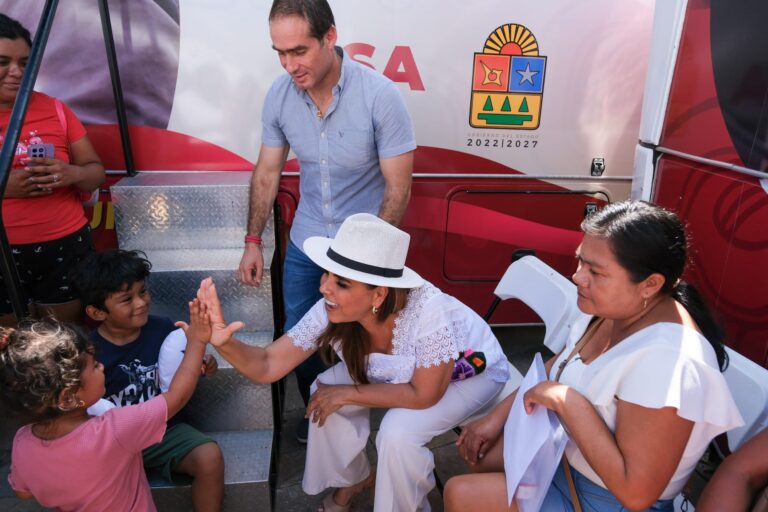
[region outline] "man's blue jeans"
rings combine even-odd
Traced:
[[[326,272],[309,259],[293,242],[289,241],[286,253],[283,272],[283,294],[285,314],[284,333],[291,329],[321,297],[319,290],[321,275]],[[316,351],[314,354],[295,368],[299,391],[306,406],[310,395],[310,386],[319,374],[327,369]]]

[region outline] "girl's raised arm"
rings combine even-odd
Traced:
[[[199,299],[195,299],[189,303],[190,319],[190,325],[183,322],[177,322],[177,326],[183,329],[187,338],[187,344],[182,361],[169,385],[169,389],[163,395],[167,403],[169,419],[185,406],[192,395],[198,382],[206,345],[211,335],[210,323],[205,306],[200,304]]]

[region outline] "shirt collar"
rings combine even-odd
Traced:
[[[344,88],[348,79],[350,73],[349,69],[352,65],[352,60],[349,56],[339,45],[334,48],[341,59],[341,68],[339,80],[334,88],[336,92],[340,93]]]

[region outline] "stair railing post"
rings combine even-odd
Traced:
[[[121,141],[126,169],[128,176],[136,176],[136,171],[133,155],[123,94],[117,59],[111,22],[109,11],[108,0],[99,0],[98,3],[109,70]]]

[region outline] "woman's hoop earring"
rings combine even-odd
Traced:
[[[377,315],[379,311],[379,309],[376,305],[372,305],[371,310],[371,311],[373,315]]]
[[[649,299],[645,298],[643,304],[643,309],[644,311],[647,307],[648,300]]]

